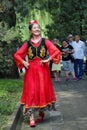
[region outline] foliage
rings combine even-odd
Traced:
[[[29,39],[29,34],[28,25],[26,21],[27,20],[22,20],[21,22],[21,18],[20,13],[17,13],[16,16],[17,17],[16,30],[18,34],[19,37],[18,40],[20,44],[21,42]]]
[[[16,17],[14,7],[14,0],[0,0],[0,22],[4,21],[2,22],[5,23],[3,22],[7,23],[7,24],[10,29],[13,25],[14,27],[16,22]]]
[[[49,24],[46,26],[48,29],[47,33],[50,38],[52,37],[52,38],[56,36],[59,38],[63,38],[67,37],[69,33],[72,33],[73,35],[78,34],[82,36],[84,39],[86,36],[87,31],[84,29],[87,28],[87,23],[86,25],[87,17],[87,2],[84,0],[83,1],[81,0],[71,1],[73,0],[67,1],[69,0],[62,1],[64,0],[55,0],[55,8],[53,8],[50,6],[51,10],[50,12],[52,16],[53,22],[50,26]],[[50,0],[50,5],[52,5],[53,4],[53,0],[52,3]],[[49,33],[50,32],[52,33]]]
[[[18,36],[14,27],[15,27],[16,21],[15,13],[14,8],[14,0],[1,0],[0,5],[0,78],[9,77],[18,77],[18,72],[17,68],[16,68],[14,63],[13,60],[13,54],[16,50],[16,48],[17,44],[16,46],[13,44],[18,43],[17,36],[18,38]],[[17,76],[15,76],[16,74]]]
[[[0,53],[0,76],[5,75],[11,75],[11,73],[16,73],[14,65],[13,58],[13,54],[16,50],[22,43],[24,41],[29,39],[29,34],[28,25],[28,21],[35,19],[37,19],[38,20],[41,27],[41,33],[42,37],[46,37],[52,40],[56,37],[60,39],[65,38],[67,37],[69,33],[72,33],[73,35],[78,34],[85,40],[87,39],[87,1],[85,0],[74,0],[76,1],[68,0],[62,1],[64,0],[31,0],[1,0],[0,7]],[[13,72],[13,68],[14,70],[15,72]]]
[[[1,79],[0,80],[0,128],[1,128],[5,127],[7,123],[9,120],[8,116],[9,117],[11,115],[15,108],[17,103],[19,102],[21,94],[22,87],[23,81],[21,80],[4,79],[5,80]]]
[[[8,116],[2,115],[0,113],[0,130],[5,130],[7,126],[8,118]]]
[[[14,61],[13,63],[13,55],[16,50],[16,49],[18,45],[17,37],[18,37],[16,33],[16,32],[15,28],[12,28],[8,30],[7,29],[6,27],[2,28],[4,29],[0,28],[2,33],[0,33],[0,39],[1,39],[0,43],[1,41],[0,46],[0,77],[7,77],[8,76],[9,77],[13,75],[12,71],[13,72]]]
[[[42,1],[37,0],[33,1],[29,0],[17,0],[15,3],[16,20],[16,26],[19,33],[20,39],[20,41],[24,41],[29,39],[30,34],[29,33],[28,26],[28,22],[31,20],[36,19],[38,20],[41,27],[41,33],[43,37],[48,35],[46,35],[46,30],[45,25],[48,24],[52,23],[51,17],[49,12],[47,11],[48,7],[48,0],[40,0]]]
[[[18,35],[16,29],[13,27],[9,29],[7,29],[7,26],[3,25],[6,27],[0,26],[1,33],[0,31],[0,39],[3,43],[3,41],[7,41],[7,43],[9,43],[13,40],[18,38]]]

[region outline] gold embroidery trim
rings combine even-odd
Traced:
[[[52,105],[50,104],[57,102],[55,101],[50,102],[52,103],[47,103],[46,105],[40,106],[27,106],[24,104],[26,103],[20,103],[24,105],[25,105],[25,108],[32,108],[30,107],[35,108],[43,108],[48,106],[48,105]]]
[[[34,56],[32,50],[31,46],[30,48],[29,46],[28,52],[28,56],[31,60],[33,56]]]
[[[46,56],[46,50],[44,46],[45,45],[41,46],[40,55],[40,57],[44,58],[42,57]]]

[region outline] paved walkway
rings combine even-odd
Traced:
[[[32,130],[30,129],[39,130],[87,130],[87,76],[84,76],[84,79],[82,79],[78,81],[74,81],[70,80],[71,81],[65,81],[63,74],[61,74],[61,78],[62,78],[60,83],[54,82],[54,79],[53,81],[53,85],[54,83],[57,99],[56,105],[57,111],[52,112],[46,111],[45,114],[46,115],[44,120],[43,123],[37,124],[38,125],[34,128],[30,128],[28,124],[29,124],[28,121],[30,119],[27,119],[23,120],[21,125],[19,126],[21,127],[16,130]]]

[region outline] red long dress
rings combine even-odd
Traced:
[[[26,72],[24,76],[24,84],[22,94],[21,100],[21,104],[24,104],[25,106],[25,108],[43,108],[56,101],[56,98],[52,82],[50,74],[49,66],[48,63],[44,63],[43,66],[40,61],[41,61],[41,58],[40,58],[36,56],[33,60],[28,60],[28,61],[30,65],[28,69],[26,69]],[[14,58],[16,63],[19,69],[20,67],[20,70],[23,66],[22,62],[27,54],[28,52],[28,44],[26,43],[24,43],[20,49],[14,54]],[[48,40],[45,40],[45,42],[46,46],[51,58],[52,58],[53,62],[58,63],[60,60],[60,55],[61,55],[59,50]],[[33,44],[34,47],[35,45],[35,47],[40,45],[38,42],[37,44]]]

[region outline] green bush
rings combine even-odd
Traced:
[[[13,111],[17,103],[20,99],[21,94],[22,86],[23,81],[21,80],[14,80],[8,79],[10,80],[5,79],[4,80],[0,80],[0,113],[4,115],[10,115]]]
[[[6,78],[6,77],[10,78],[14,78],[15,72],[17,76],[17,72],[15,68],[17,68],[15,64],[14,65],[14,61],[13,56],[17,49],[18,45],[18,37],[16,29],[14,28],[9,29],[9,30],[5,27],[0,26],[0,29],[2,33],[0,33],[0,78]]]
[[[16,107],[16,106],[20,99],[21,95],[22,88],[23,82],[23,81],[19,79],[20,80],[5,79],[0,79],[0,130],[2,130],[6,129],[7,125],[9,122],[9,118],[10,116],[13,112]]]

